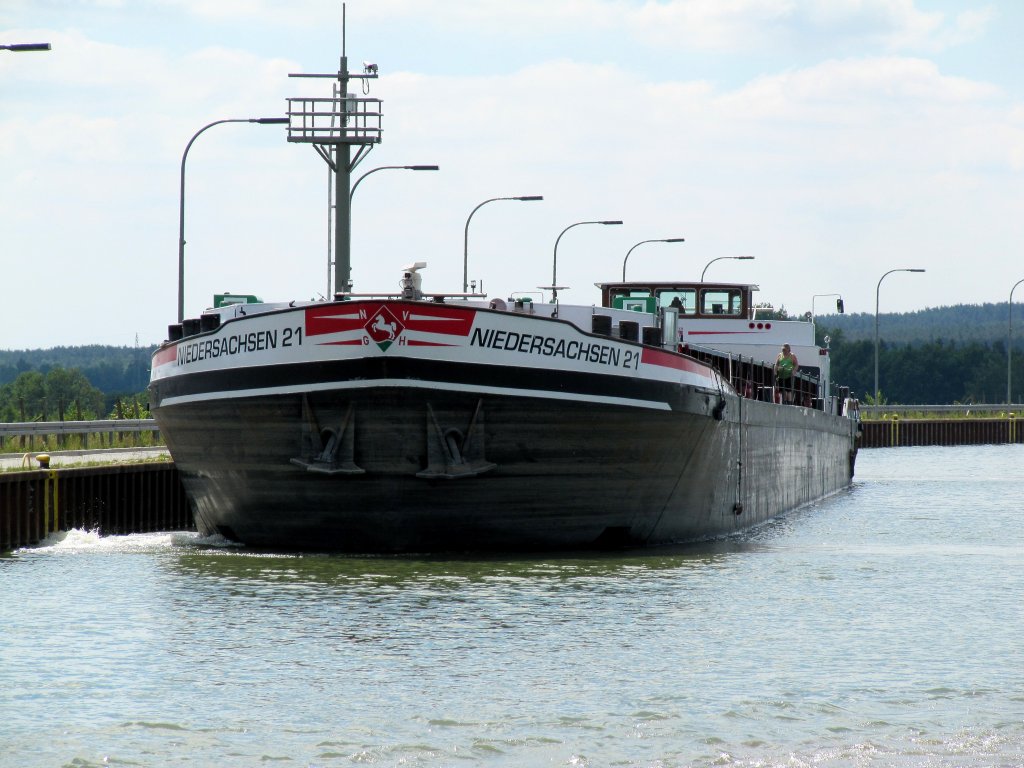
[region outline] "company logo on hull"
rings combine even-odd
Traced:
[[[379,347],[382,351],[386,351],[399,337],[404,332],[405,327],[399,319],[386,306],[382,306],[363,327],[367,334]]]
[[[307,337],[322,345],[365,346],[376,344],[381,351],[386,351],[392,346],[454,346],[464,343],[472,325],[475,312],[464,308],[421,303],[409,304],[403,303],[345,302],[307,308],[305,328]]]

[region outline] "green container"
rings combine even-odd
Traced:
[[[214,308],[218,308],[233,304],[247,304],[262,303],[262,299],[254,295],[225,293],[214,295]]]
[[[636,296],[615,296],[613,299],[613,308],[653,314],[656,308],[656,301],[655,297],[649,296],[644,297]]]

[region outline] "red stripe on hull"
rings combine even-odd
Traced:
[[[694,373],[700,375],[707,376],[709,370],[706,366],[688,358],[678,356],[660,350],[649,348],[643,348],[641,356],[641,363],[649,365],[654,365]]]
[[[176,361],[176,355],[177,345],[173,345],[157,351],[153,358],[153,366],[157,366]]]

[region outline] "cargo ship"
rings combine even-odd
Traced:
[[[539,297],[424,290],[425,262],[403,265],[398,291],[353,293],[347,225],[350,171],[379,138],[380,101],[347,93],[351,77],[376,78],[375,64],[352,76],[342,55],[334,98],[289,100],[289,140],[314,144],[336,173],[335,287],[328,301],[263,302],[253,297],[221,298],[198,318],[178,318],[152,359],[150,407],[182,478],[201,533],[223,536],[255,548],[369,553],[555,550],[651,546],[727,535],[841,490],[852,481],[857,451],[857,403],[831,385],[829,349],[815,345],[813,322],[763,319],[753,304],[757,285],[680,280],[600,283],[600,304],[574,305],[558,300],[555,279]],[[801,361],[784,394],[775,376],[775,358],[785,342]]]
[[[213,309],[154,353],[150,404],[194,506],[197,528],[257,547],[362,552],[553,549],[664,544],[728,534],[829,495],[849,484],[854,470],[858,424],[855,399],[829,385],[829,350],[815,346],[811,322],[757,320],[752,305],[754,285],[619,282],[602,285],[603,306],[572,306],[519,299],[475,301],[422,293],[420,269],[404,272],[405,295],[300,304],[246,303]],[[784,402],[771,362],[784,341],[802,362],[792,404]]]

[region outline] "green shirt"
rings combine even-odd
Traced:
[[[780,356],[777,362],[778,379],[786,379],[790,378],[794,370],[795,362],[791,357]]]

